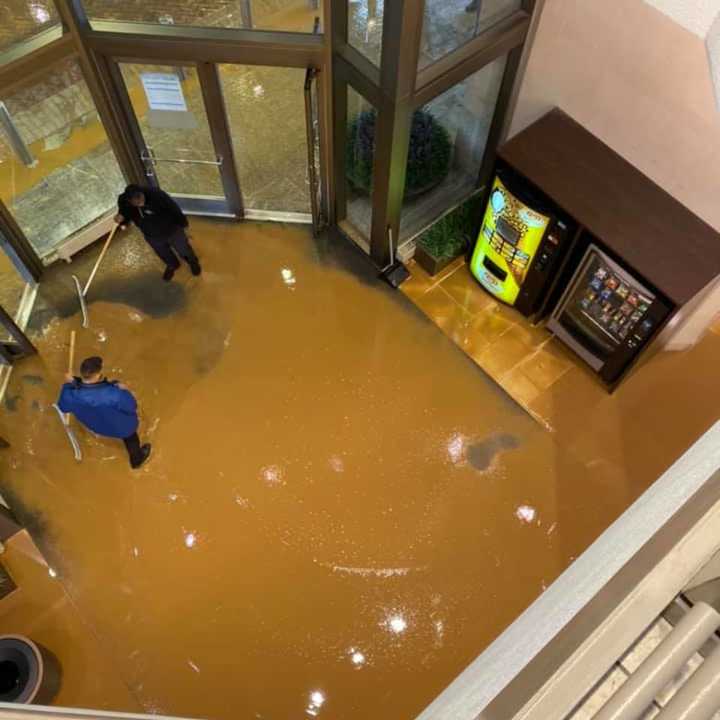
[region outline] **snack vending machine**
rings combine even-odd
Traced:
[[[517,180],[513,182],[500,170],[494,180],[485,212],[479,236],[470,260],[470,271],[483,287],[500,300],[515,307],[526,316],[531,316],[538,310],[570,242],[570,222],[562,219],[551,209],[545,209],[545,203],[531,198],[532,191]]]
[[[548,328],[570,347],[610,384],[615,382],[634,358],[661,327],[671,311],[671,305],[611,258],[594,244],[590,244],[581,263],[549,321]]]

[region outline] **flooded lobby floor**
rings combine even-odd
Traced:
[[[141,471],[130,471],[122,445],[77,430],[86,458],[77,465],[52,408],[65,369],[69,332],[81,325],[68,267],[55,267],[43,287],[33,321],[39,356],[17,364],[0,415],[0,433],[12,446],[0,452],[0,491],[29,528],[106,659],[145,712],[213,718],[360,720],[411,720],[569,564],[640,492],[630,477],[593,474],[505,394],[403,296],[380,283],[364,259],[350,246],[313,240],[306,228],[196,221],[191,225],[205,273],[193,279],[185,265],[171,285],[160,281],[160,267],[138,236],[125,236],[113,246],[91,292],[91,328],[78,333],[78,358],[101,353],[109,376],[124,380],[137,395],[141,409],[141,436],[153,441],[153,458]],[[89,673],[95,662],[87,655],[87,673],[69,677],[61,699],[68,705],[89,706],[98,695]],[[53,649],[60,661],[87,652],[87,640],[73,642],[67,634]],[[71,270],[86,278],[97,248],[74,262]],[[0,611],[1,632],[24,631],[10,626]]]

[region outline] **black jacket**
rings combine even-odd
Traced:
[[[119,213],[128,221],[134,222],[147,238],[165,238],[172,234],[179,227],[184,228],[188,227],[188,220],[178,205],[167,193],[158,189],[130,186],[118,199],[118,205]],[[141,208],[136,207],[129,203],[128,194],[139,190],[145,195],[145,205]]]

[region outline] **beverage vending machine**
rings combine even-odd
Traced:
[[[531,188],[500,168],[492,184],[479,235],[471,257],[470,272],[484,288],[500,300],[514,307],[528,317],[537,313],[571,241],[571,221],[565,219],[548,203],[537,197]]]

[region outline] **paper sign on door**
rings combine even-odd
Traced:
[[[187,112],[188,110],[178,75],[173,73],[156,73],[141,73],[141,78],[150,109],[179,112]]]

